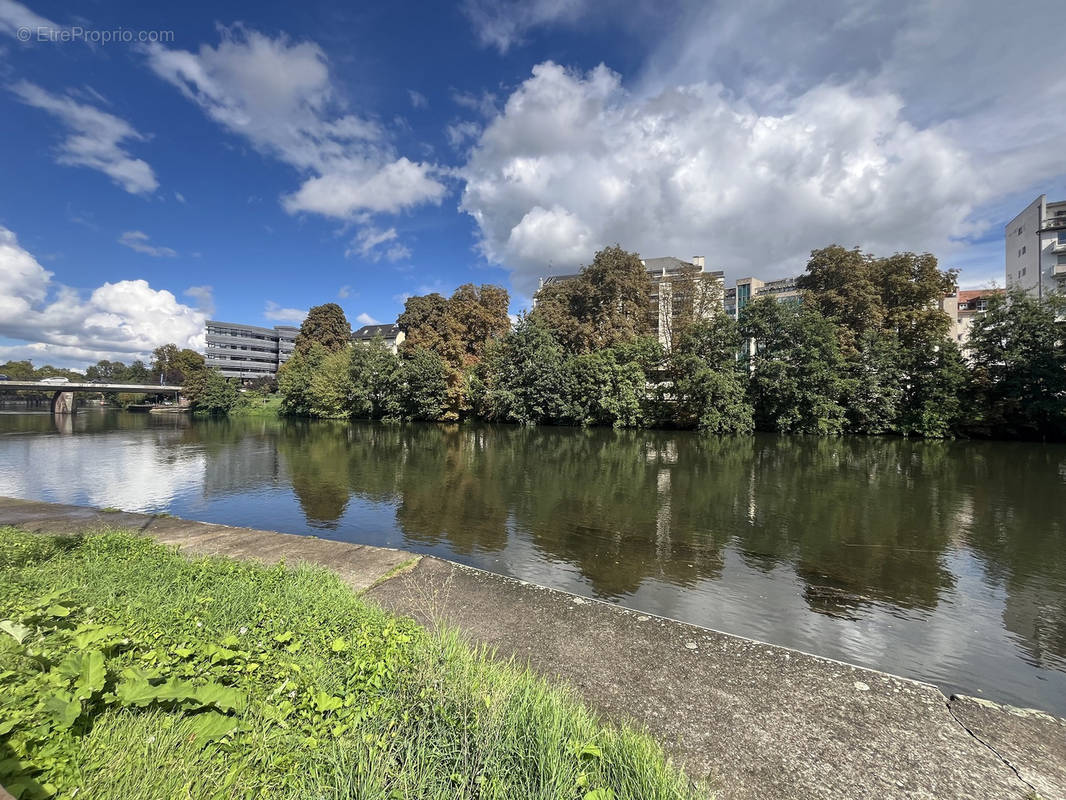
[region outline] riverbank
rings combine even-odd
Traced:
[[[525,669],[494,660],[484,651],[467,647],[451,632],[433,633],[362,600],[329,571],[309,566],[271,567],[224,558],[194,559],[127,531],[80,537],[36,535],[14,527],[0,527],[0,782],[19,800],[211,798],[277,800],[313,797],[333,800],[503,798],[637,797],[652,800],[698,800],[702,795],[646,735],[603,723],[579,701]]]
[[[74,533],[106,527],[130,528],[190,553],[317,564],[335,571],[345,583],[389,610],[427,622],[447,621],[471,639],[497,648],[500,655],[528,663],[540,674],[565,680],[607,718],[643,725],[696,778],[708,777],[720,798],[1023,798],[1037,793],[1048,800],[1066,797],[1066,722],[1042,713],[1018,711],[965,698],[946,698],[936,687],[545,589],[436,559],[380,548],[140,514],[112,513],[78,507],[0,498],[0,522],[43,533]]]

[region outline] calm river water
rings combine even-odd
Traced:
[[[539,428],[352,425],[255,419],[218,421],[85,410],[58,427],[50,414],[0,413],[0,495],[149,512],[410,549],[706,626],[936,683],[946,689],[1066,714],[1066,445],[974,442],[939,443],[866,438],[823,439],[799,437],[710,438],[687,433]]]

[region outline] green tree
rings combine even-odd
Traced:
[[[491,421],[504,421],[527,425],[557,422],[571,417],[569,380],[564,349],[548,330],[529,317],[521,320],[513,331],[490,349],[477,371],[479,390],[476,394],[476,407],[480,416]]]
[[[368,344],[355,346],[352,350],[350,372],[351,394],[351,410],[354,417],[367,419],[399,418],[402,414],[400,395],[401,385],[401,360],[386,346],[381,336],[375,336]]]
[[[190,403],[194,411],[217,416],[225,416],[235,407],[240,396],[235,381],[226,378],[216,369],[205,369],[202,382],[198,387],[195,396],[190,397]]]
[[[348,417],[351,413],[353,395],[351,376],[351,364],[352,344],[334,352],[324,351],[316,368],[312,371],[308,392],[310,415],[318,418],[339,419]]]
[[[277,375],[279,391],[282,396],[281,410],[283,414],[295,416],[310,416],[313,402],[310,389],[313,375],[329,352],[320,344],[315,342],[303,350],[295,350],[288,360],[280,366]]]
[[[403,408],[403,415],[406,419],[422,421],[440,421],[445,420],[449,405],[448,384],[448,372],[445,363],[437,353],[427,348],[417,348],[402,361],[401,380]]]
[[[119,361],[101,360],[94,365],[89,366],[85,372],[86,378],[91,381],[110,382],[117,382],[124,376],[128,368],[125,364]]]
[[[845,400],[848,430],[853,433],[876,435],[898,432],[903,392],[899,345],[893,333],[871,327],[862,332],[855,343],[855,356],[847,360],[847,392]]]
[[[406,334],[402,349],[405,359],[418,349],[427,349],[437,354],[445,365],[448,388],[448,400],[443,419],[450,421],[458,420],[470,411],[470,382],[474,368],[480,360],[487,346],[507,333],[511,325],[507,311],[509,300],[507,291],[498,286],[465,284],[461,286],[447,299],[437,293],[409,299],[397,323]]]
[[[143,361],[138,359],[133,362],[125,371],[122,382],[137,384],[145,384],[150,382],[151,374],[149,368],[145,365]]]
[[[845,410],[841,402],[846,393],[845,363],[840,351],[838,331],[817,309],[776,302],[773,298],[760,298],[744,307],[739,325],[742,338],[750,344],[745,360],[751,370],[748,385],[748,397],[753,408],[756,427],[763,430],[828,435],[841,434],[845,428]]]
[[[912,341],[909,350],[904,351],[902,362],[903,384],[898,428],[900,433],[928,438],[946,438],[955,435],[963,421],[963,402],[968,380],[967,369],[957,344],[947,338],[926,340],[923,347],[921,341]]]
[[[965,387],[965,369],[956,345],[946,337],[951,321],[939,306],[944,295],[955,291],[957,286],[957,270],[939,270],[936,257],[928,253],[901,252],[875,261],[872,266],[874,282],[878,289],[883,307],[883,330],[895,337],[898,347],[898,362],[902,392],[897,428],[900,433],[928,437],[950,437],[958,424],[961,413],[961,395]]]
[[[635,347],[619,346],[576,355],[569,358],[565,366],[568,374],[567,387],[571,396],[565,413],[569,420],[580,425],[609,425],[615,427],[638,427],[644,423],[647,400],[647,380],[643,360]]]
[[[688,325],[671,354],[668,364],[669,387],[667,391],[671,420],[682,427],[694,427],[713,434],[748,434],[754,427],[753,412],[746,396],[746,374],[736,360],[741,344],[736,322],[724,314],[716,314],[710,318]]]
[[[27,360],[17,361],[9,361],[0,366],[0,373],[5,374],[12,380],[33,380],[36,376],[36,372],[31,361]]]
[[[537,304],[530,316],[549,331],[571,353],[586,353],[628,342],[650,331],[649,311],[652,282],[638,254],[629,252],[616,245],[597,252],[591,265],[583,268],[578,278],[544,286],[537,295]]]
[[[294,344],[294,352],[308,352],[315,342],[330,352],[339,352],[351,343],[351,328],[342,308],[334,303],[325,303],[311,308],[303,322]]]
[[[170,343],[157,348],[153,352],[153,358],[150,371],[152,382],[159,381],[162,376],[162,383],[177,385],[181,385],[196,378],[205,368],[205,360],[203,355],[187,348],[179,349],[176,344]]]
[[[460,337],[457,327],[449,328],[455,321],[449,319],[447,299],[438,293],[411,297],[405,301],[404,312],[397,318],[397,325],[405,334],[405,340],[401,346],[405,354],[420,348],[430,349],[439,354],[448,352],[445,343],[449,339],[453,339],[457,344]]]
[[[463,284],[453,294],[447,304],[447,314],[458,323],[464,348],[464,366],[469,366],[479,361],[485,349],[490,343],[503,337],[509,332],[511,325],[508,313],[509,293],[501,287],[487,284],[478,287],[473,284]]]
[[[848,358],[856,357],[860,348],[859,340],[867,331],[880,329],[884,320],[884,309],[881,294],[875,279],[875,258],[856,249],[848,250],[837,244],[812,252],[804,274],[797,279],[797,287],[804,291],[803,300],[804,304],[817,310],[836,325],[840,336],[842,353]]]
[[[951,321],[940,309],[940,301],[947,294],[954,292],[957,287],[957,270],[940,271],[936,257],[929,253],[917,254],[909,252],[901,252],[889,257],[876,260],[872,266],[874,282],[878,289],[883,307],[883,327],[895,332],[904,351],[914,344],[924,348],[929,341],[945,339]]]
[[[1066,326],[1061,320],[1066,307],[1066,300],[1057,295],[1040,301],[1015,290],[1007,297],[990,297],[987,312],[975,320],[970,335],[968,352],[972,365],[974,395],[980,419],[976,428],[987,435],[1062,438],[1066,435]]]

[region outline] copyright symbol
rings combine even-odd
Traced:
[[[23,42],[28,42],[31,37],[31,31],[29,27],[22,26],[18,28],[16,33],[16,37],[18,41]]]

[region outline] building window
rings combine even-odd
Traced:
[[[1066,264],[1066,255],[1061,254],[1057,256],[1057,263],[1058,265],[1062,265]]]
[[[1023,233],[1024,227],[1025,226],[1019,226],[1017,230],[1017,235],[1021,235]]]
[[[743,309],[746,305],[750,298],[751,288],[751,284],[742,284],[737,287],[737,305],[738,309]]]
[[[1066,231],[1059,231],[1057,235],[1057,243],[1061,245],[1066,245]]]
[[[1021,271],[1021,276],[1025,276],[1027,272],[1027,267],[1023,267]]]
[[[1022,255],[1026,254],[1026,246],[1023,246],[1020,251]]]

